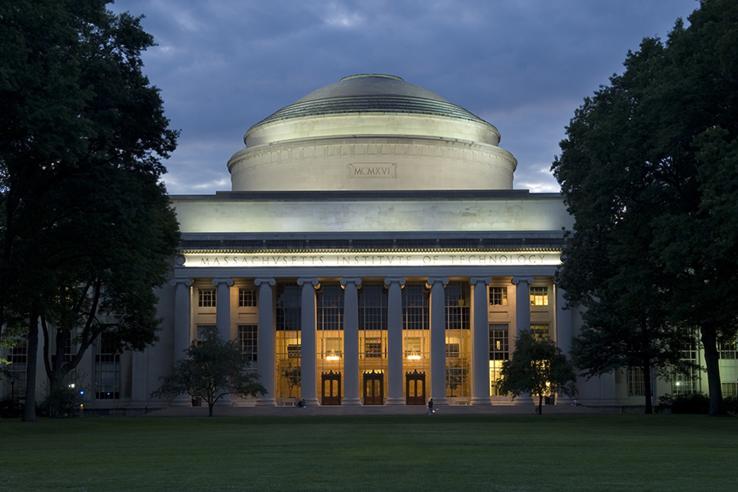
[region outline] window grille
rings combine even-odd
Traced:
[[[429,329],[429,293],[424,284],[407,284],[402,291],[403,329]]]
[[[469,295],[469,285],[461,282],[450,282],[445,289],[446,328],[447,329],[469,329],[470,310]]]
[[[257,300],[256,291],[251,288],[239,288],[239,292],[238,303],[239,307],[257,307]]]
[[[507,360],[509,357],[509,351],[508,324],[491,324],[489,327],[489,358],[494,361],[501,360]]]
[[[252,364],[257,362],[258,354],[258,345],[257,340],[258,334],[257,325],[238,325],[238,334],[241,353],[244,358],[248,363]]]
[[[499,306],[504,306],[508,305],[508,300],[507,287],[490,287],[489,298],[490,305]]]
[[[341,330],[343,326],[343,291],[339,285],[326,285],[317,291],[317,330]]]
[[[530,288],[530,294],[529,292],[531,306],[548,306],[548,286],[534,286]]]
[[[96,399],[120,399],[120,356],[115,338],[110,333],[102,333],[98,341],[95,361],[96,379],[95,391],[96,393]]]
[[[362,287],[359,293],[359,329],[368,330],[384,330],[387,326],[387,294],[383,285],[374,284],[370,284]]]
[[[216,289],[211,289],[207,288],[205,289],[198,289],[198,307],[216,307]]]
[[[301,318],[301,300],[300,287],[296,285],[277,285],[276,312],[276,330],[300,330]]]

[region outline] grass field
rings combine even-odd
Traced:
[[[435,490],[738,490],[738,418],[713,419],[701,416],[383,416],[331,417],[131,418],[92,418],[42,421],[31,425],[13,421],[0,421],[0,490],[323,490],[384,490],[388,489]]]

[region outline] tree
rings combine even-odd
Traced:
[[[679,19],[665,43],[653,38],[645,38],[636,52],[627,54],[624,74],[611,77],[609,86],[601,88],[577,110],[567,130],[567,138],[561,142],[562,155],[552,165],[567,205],[576,222],[565,248],[561,278],[573,301],[601,298],[601,291],[619,272],[617,251],[608,245],[633,247],[637,276],[646,285],[645,298],[659,305],[656,311],[667,314],[669,324],[689,333],[698,326],[704,348],[710,398],[710,415],[720,415],[722,401],[717,345],[720,339],[734,339],[738,325],[738,311],[722,308],[738,280],[738,118],[738,4],[730,0],[706,0],[689,16],[689,28]],[[664,324],[646,311],[641,315],[649,324],[643,335],[652,339],[642,347],[658,346]],[[631,319],[646,303],[634,295],[638,288],[625,291],[608,290],[609,295],[621,296]]]
[[[0,327],[26,325],[28,353],[25,420],[35,419],[36,357],[40,324],[44,327],[45,366],[54,383],[72,368],[61,366],[61,358],[47,359],[61,347],[51,348],[52,339],[76,341],[80,348],[73,359],[77,362],[102,331],[111,331],[121,347],[139,348],[155,339],[154,297],[150,289],[162,282],[178,238],[176,220],[159,179],[165,170],[161,163],[175,148],[177,133],[169,128],[159,93],[142,73],[141,53],[154,41],[141,27],[139,18],[107,11],[105,0],[20,0],[0,4],[3,28],[0,32],[0,93],[3,106],[0,116]],[[56,337],[47,336],[52,329],[57,331]]]
[[[549,340],[538,339],[528,332],[523,332],[519,336],[511,359],[503,362],[501,373],[501,378],[497,383],[500,392],[512,394],[514,398],[522,393],[529,393],[538,396],[537,413],[542,414],[543,397],[549,393],[563,393],[569,395],[574,395],[576,391],[574,386],[576,375],[572,366],[566,357],[556,345]]]
[[[209,416],[213,417],[213,407],[219,400],[227,395],[233,394],[245,397],[265,393],[266,389],[258,382],[258,375],[249,367],[249,363],[243,357],[236,343],[232,341],[226,342],[219,338],[215,331],[209,331],[203,340],[192,344],[186,352],[186,357],[176,363],[172,375],[165,379],[160,388],[152,395],[174,397],[182,394],[201,399],[207,403]]]

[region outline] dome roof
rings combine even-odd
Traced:
[[[405,81],[399,76],[383,74],[357,74],[341,78],[339,82],[317,89],[294,103],[284,107],[256,124],[252,128],[268,123],[287,119],[323,115],[355,113],[400,113],[423,114],[473,121],[490,125],[486,121],[467,110],[448,101],[435,93]]]

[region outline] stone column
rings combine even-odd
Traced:
[[[176,279],[174,282],[175,286],[174,303],[173,330],[173,364],[185,358],[185,352],[189,348],[191,341],[191,287],[193,283],[191,279]],[[179,395],[174,400],[172,404],[182,406],[187,406],[191,405],[191,399],[186,395]]]
[[[359,405],[361,400],[359,394],[359,345],[358,328],[359,322],[357,289],[361,284],[361,278],[343,278],[340,282],[344,289],[344,310],[343,343],[344,347],[343,360],[344,394],[342,403],[346,405]]]
[[[565,297],[565,290],[558,285],[555,285],[555,304],[556,312],[555,316],[556,330],[556,344],[567,357],[571,357],[571,350],[573,335],[573,325],[572,312],[568,307]],[[571,398],[567,395],[562,393],[557,393],[556,404],[567,404],[571,402]]]
[[[234,284],[233,279],[214,279],[213,283],[216,287],[216,324],[218,336],[225,341],[229,341],[232,339],[231,332],[231,316],[230,287]]]
[[[489,352],[488,289],[489,278],[471,278],[470,282],[474,289],[473,302],[473,325],[472,338],[473,342],[472,365],[472,390],[471,401],[472,405],[490,405]]]
[[[276,283],[274,278],[257,278],[254,282],[258,289],[258,330],[257,343],[258,347],[257,358],[257,365],[260,381],[267,392],[256,401],[258,406],[275,406],[275,335],[273,297],[273,288]]]
[[[392,405],[404,404],[403,391],[403,382],[404,378],[403,363],[403,337],[402,288],[404,285],[404,278],[385,278],[385,284],[388,288],[388,313],[387,317],[388,341],[388,393],[387,404]]]
[[[446,403],[445,391],[446,381],[446,356],[445,352],[446,348],[445,331],[446,326],[445,305],[445,287],[448,282],[448,278],[429,278],[428,283],[431,288],[431,378],[431,395],[435,405],[441,405]]]
[[[174,281],[175,287],[174,312],[173,322],[174,328],[174,363],[186,357],[184,352],[188,349],[191,342],[191,293],[192,279],[178,279]]]
[[[514,277],[512,282],[516,287],[515,335],[514,336],[515,342],[512,346],[516,346],[518,336],[524,332],[530,332],[530,284],[533,278],[527,277]],[[529,393],[522,393],[517,397],[516,402],[521,405],[528,405],[534,403]]]
[[[296,281],[301,288],[301,397],[304,401],[306,405],[317,405],[318,401],[316,397],[316,307],[315,290],[319,284],[318,278],[301,278]]]

